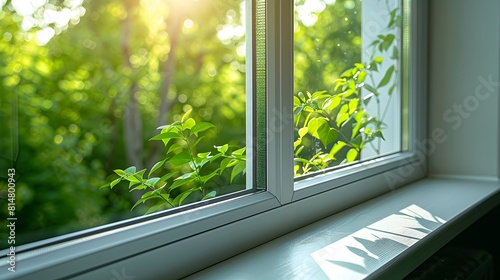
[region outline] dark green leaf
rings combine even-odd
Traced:
[[[190,153],[186,151],[182,151],[174,156],[169,160],[167,161],[171,164],[175,166],[181,166],[191,161],[191,157]]]
[[[394,71],[394,65],[392,65],[386,72],[383,78],[380,82],[377,88],[380,88],[384,86],[389,83],[390,80]]]
[[[202,183],[205,183],[215,176],[218,175],[219,169],[217,169],[215,170],[209,174],[201,177],[200,179]]]
[[[183,201],[193,192],[193,190],[190,190],[183,192],[173,200],[177,202],[179,206],[182,205]]]
[[[230,183],[231,182],[233,182],[234,178],[239,174],[245,171],[246,169],[246,162],[240,162],[236,165],[235,165],[231,173]]]
[[[194,180],[194,176],[193,178],[184,179],[175,181],[169,188],[171,190],[172,190],[187,184],[193,181]]]
[[[330,157],[334,158],[337,152],[341,150],[345,145],[346,147],[346,143],[342,141],[338,141],[338,142],[334,144],[334,145],[330,151],[329,156],[330,154]]]
[[[181,146],[181,145],[177,143],[175,143],[171,145],[168,150],[166,154],[172,153],[171,152],[176,150],[182,147]]]
[[[195,125],[191,128],[191,133],[197,136],[198,136],[198,133],[201,132],[205,131],[211,128],[215,127],[212,123],[206,122],[202,122]]]
[[[168,203],[161,203],[163,204],[158,204],[151,207],[145,212],[145,215],[155,212],[159,211],[158,210],[162,209],[162,207],[166,204]]]
[[[204,200],[212,198],[216,196],[216,191],[212,191],[210,192],[203,197],[202,200]]]
[[[377,96],[381,95],[380,94],[377,90],[370,85],[365,83],[363,86],[363,88],[365,88],[369,91],[373,93]]]

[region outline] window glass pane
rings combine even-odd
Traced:
[[[249,99],[246,93],[248,34],[246,1],[215,0],[60,1],[14,0],[0,3],[0,92],[2,127],[0,170],[0,196],[6,200],[8,193],[8,168],[15,168],[15,208],[17,245],[153,212],[185,205],[250,189],[246,176],[246,153],[248,120],[246,113]],[[9,215],[6,205],[0,210],[3,215]]]
[[[401,148],[401,111],[400,60],[401,40],[400,29],[402,12],[400,1],[318,0],[295,0],[294,59],[294,83],[295,95],[294,99],[295,137],[294,149],[295,159],[294,172],[298,177],[341,165],[399,152]]]

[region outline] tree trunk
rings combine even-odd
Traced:
[[[159,114],[157,122],[157,127],[167,124],[169,119],[167,115],[175,103],[175,100],[169,100],[168,97],[176,69],[176,65],[175,65],[177,50],[179,43],[179,37],[184,16],[179,14],[171,14],[167,23],[167,34],[169,35],[170,43],[170,50],[166,61],[162,64],[161,69],[162,85],[161,83],[160,94],[161,101],[159,109]],[[150,168],[158,161],[162,153],[163,145],[162,141],[153,141],[151,149],[147,159],[147,167]]]
[[[132,80],[129,92],[129,99],[125,109],[123,121],[124,135],[124,139],[128,164],[135,166],[139,170],[143,169],[144,165],[142,157],[143,145],[142,134],[142,118],[138,109],[136,96],[138,89],[137,81]],[[132,18],[131,17],[131,7],[129,3],[124,3],[127,11],[127,17],[122,22],[122,38],[121,47],[124,64],[133,72],[134,71],[130,61],[130,35]],[[135,200],[139,200],[142,194],[139,192],[133,192],[132,194]]]

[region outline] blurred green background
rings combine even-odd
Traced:
[[[134,165],[140,168],[151,167],[165,153],[161,144],[147,141],[158,132],[157,127],[179,119],[184,112],[192,108],[194,117],[201,121],[210,121],[216,125],[200,145],[200,151],[209,151],[216,144],[229,144],[241,147],[245,146],[245,36],[243,2],[234,0],[0,0],[0,175],[1,227],[5,228],[7,213],[7,169],[14,167],[16,171],[16,245],[23,244],[140,215],[144,211],[139,208],[129,211],[136,199],[126,188],[99,189],[113,170]],[[361,59],[361,1],[341,0],[303,0],[296,2],[295,49],[295,92],[327,89],[342,71]],[[1,230],[2,249],[8,245],[4,240],[8,230]]]

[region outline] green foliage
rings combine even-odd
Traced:
[[[179,121],[160,127],[162,132],[149,140],[162,141],[167,150],[166,157],[153,165],[149,172],[145,169],[138,170],[134,165],[124,170],[118,169],[113,171],[120,177],[100,187],[102,188],[112,188],[123,181],[127,181],[130,192],[139,191],[142,195],[133,206],[132,209],[147,202],[153,202],[145,214],[182,205],[188,202],[204,200],[215,197],[218,189],[211,183],[225,172],[230,174],[230,180],[224,184],[232,183],[239,176],[244,175],[246,169],[245,148],[235,150],[230,153],[228,144],[214,146],[214,150],[206,152],[198,152],[198,145],[205,138],[202,134],[215,126],[209,122],[196,122],[194,118],[190,117],[192,110],[188,110]]]
[[[44,19],[45,11],[66,11],[74,1],[49,1],[32,15],[38,25],[28,28],[22,22],[27,15],[16,12],[9,1],[0,9],[0,112],[2,132],[9,136],[0,138],[0,168],[16,165],[17,183],[17,216],[24,222],[17,225],[17,241],[21,244],[120,220],[146,213],[208,199],[245,188],[245,105],[245,56],[238,53],[246,43],[241,34],[222,38],[217,35],[222,29],[238,30],[241,2],[232,0],[199,0],[165,1],[161,6],[154,1],[87,0],[74,12],[79,15],[65,24]],[[397,65],[379,81],[372,81],[370,73],[381,68],[382,62],[377,53],[390,53],[395,61],[399,54],[390,31],[378,37],[372,46],[373,54],[368,63],[360,64],[361,46],[361,14],[348,7],[353,3],[360,8],[360,1],[338,0],[316,15],[318,28],[311,29],[302,22],[296,23],[295,70],[298,76],[316,78],[294,80],[295,88],[305,90],[295,98],[297,175],[356,160],[364,147],[382,139],[383,117],[369,115],[364,107],[379,96],[393,91]],[[48,42],[39,42],[37,35],[46,28],[56,33]],[[388,31],[398,27],[399,12],[392,11]],[[18,157],[10,158],[11,141],[14,136],[17,140]],[[155,128],[164,123],[171,123],[161,128],[159,135],[151,135]],[[13,121],[12,103],[17,106],[17,124]],[[0,180],[0,198],[4,198],[5,181]],[[165,115],[160,115],[162,100],[166,105]],[[135,161],[126,153],[129,149],[134,153]],[[106,187],[96,192],[96,187],[107,183]],[[137,128],[131,135],[126,133],[131,127]],[[339,79],[332,84],[332,76]],[[184,113],[193,111],[195,116]]]
[[[369,145],[380,155],[380,142],[384,140],[383,131],[385,127],[384,120],[385,114],[390,104],[382,104],[385,108],[382,113],[381,103],[381,92],[386,93],[390,98],[397,84],[397,65],[399,56],[395,41],[395,31],[400,24],[400,12],[397,8],[390,11],[390,18],[386,28],[388,34],[379,34],[375,40],[369,45],[371,49],[371,55],[367,63],[354,63],[354,67],[344,70],[329,88],[334,88],[329,92],[324,90],[311,93],[298,92],[294,99],[294,120],[296,128],[294,147],[295,162],[294,169],[295,176],[302,175],[346,163],[351,163],[359,159],[363,149]],[[384,60],[382,55],[390,51],[392,63],[387,69],[380,80],[376,81],[374,77],[382,67]],[[376,112],[366,109],[372,100],[376,101]],[[384,89],[389,86],[388,90]]]
[[[341,149],[349,149],[340,163],[349,163],[358,159],[360,153],[367,144],[382,136],[383,123],[375,117],[370,115],[365,106],[370,100],[361,96],[361,89],[365,87],[365,80],[372,70],[372,64],[381,64],[373,60],[371,64],[365,65],[358,63],[353,67],[343,72],[340,79],[336,80],[333,85],[334,90],[332,94],[325,91],[304,94],[300,91],[294,98],[294,118],[297,134],[294,144],[294,151],[296,164],[294,168],[296,176],[327,168],[336,160]],[[313,151],[313,156],[302,156],[305,150],[315,140],[319,140],[323,146]],[[370,87],[376,96],[378,95],[377,89]]]

